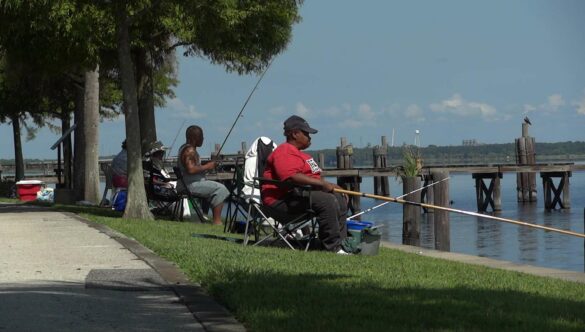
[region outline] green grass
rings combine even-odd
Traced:
[[[20,201],[20,200],[12,198],[0,197],[0,202],[3,203],[24,203]]]
[[[104,224],[135,239],[161,256],[176,263],[193,281],[200,284],[252,331],[389,331],[393,330],[458,331],[489,331],[500,330],[519,331],[548,330],[585,331],[585,285],[425,257],[382,248],[378,256],[344,256],[321,252],[302,252],[277,248],[253,247],[215,239],[192,237],[193,233],[223,235],[223,227],[217,226],[166,221],[123,220],[112,210],[81,207],[58,207],[78,213],[90,220]]]

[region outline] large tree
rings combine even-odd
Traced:
[[[138,73],[138,77],[151,75],[150,68],[156,59],[162,58],[171,51],[180,46],[185,48],[185,55],[193,55],[208,58],[211,62],[225,66],[226,70],[241,73],[261,71],[275,55],[284,50],[291,37],[292,25],[300,19],[298,12],[299,1],[287,0],[273,0],[239,1],[235,0],[169,1],[128,0],[112,3],[112,9],[117,20],[117,30],[118,52],[124,102],[128,151],[140,150],[141,138],[139,129],[154,132],[154,111],[153,102],[141,111],[151,113],[153,116],[139,116],[138,89],[135,79],[137,67],[145,72]],[[138,153],[128,155],[129,190],[127,206],[124,216],[141,218],[147,215],[147,203],[145,198],[140,157]],[[137,65],[132,56],[133,48],[141,61]],[[151,94],[146,86],[143,94]]]
[[[71,0],[51,1],[24,1],[12,0],[0,3],[0,44],[15,54],[19,54],[19,59],[28,65],[29,72],[23,72],[21,78],[29,77],[33,73],[40,77],[36,83],[40,88],[36,95],[40,101],[29,114],[35,117],[37,125],[51,124],[51,118],[57,118],[61,120],[60,132],[65,132],[70,126],[71,113],[75,112],[75,121],[77,122],[75,164],[77,177],[72,181],[70,158],[72,154],[71,137],[64,140],[65,168],[65,185],[70,188],[73,182],[78,194],[76,199],[84,199],[97,203],[99,195],[98,142],[99,83],[98,76],[99,51],[103,48],[103,36],[107,34],[107,24],[100,15],[103,11],[96,10],[94,6],[84,2]]]
[[[96,39],[107,45],[116,45],[118,70],[104,71],[119,78],[123,93],[123,110],[125,114],[128,149],[130,153],[128,161],[129,187],[128,204],[124,217],[149,217],[142,176],[141,157],[141,140],[151,140],[156,137],[154,110],[156,103],[156,74],[172,68],[169,63],[175,48],[182,46],[186,55],[200,56],[239,74],[261,71],[275,55],[284,50],[291,37],[292,25],[299,21],[298,10],[301,1],[287,0],[253,0],[249,1],[227,0],[180,1],[176,0],[133,0],[98,2],[79,0],[34,1],[8,0],[0,4],[0,45],[4,34],[8,40],[22,42],[26,40],[20,30],[32,29],[31,37],[36,48],[41,44],[44,55],[40,59],[49,61],[54,72],[75,76],[95,69],[96,64],[105,62],[103,57],[95,58]],[[14,15],[3,21],[6,12]],[[80,61],[73,60],[72,55],[77,55]],[[99,24],[92,24],[94,17]],[[84,122],[80,115],[80,123]]]

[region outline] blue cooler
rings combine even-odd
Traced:
[[[381,233],[373,222],[361,221],[347,220],[347,227],[349,235],[348,241],[354,252],[363,255],[378,255],[381,237]]]

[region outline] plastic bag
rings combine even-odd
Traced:
[[[43,188],[43,189],[37,192],[37,201],[44,202],[54,203],[54,193],[53,188]]]

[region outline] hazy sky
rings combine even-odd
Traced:
[[[506,143],[521,135],[521,120],[527,115],[533,123],[530,132],[537,142],[584,141],[585,107],[585,1],[552,0],[478,1],[375,1],[315,0],[305,2],[301,9],[302,21],[295,26],[291,43],[285,51],[276,58],[228,139],[224,153],[236,152],[242,141],[249,142],[261,134],[282,142],[282,121],[293,113],[303,116],[319,133],[314,135],[311,149],[334,148],[342,136],[358,147],[378,143],[384,134],[391,143],[393,128],[395,145],[414,142],[416,130],[420,130],[420,145],[459,145],[465,139],[474,139],[483,143]],[[201,125],[206,133],[202,154],[208,156],[214,144],[222,142],[258,77],[227,74],[222,67],[209,65],[206,59],[184,58],[179,54],[179,85],[176,90],[176,99],[169,100],[166,107],[157,111],[158,137],[164,144],[170,146],[184,122],[172,152],[173,156],[184,138],[184,129],[191,124]],[[100,153],[105,156],[117,153],[124,136],[124,120],[102,122],[100,129]],[[34,141],[24,142],[24,158],[56,158],[56,152],[48,149],[59,136],[43,130]],[[11,126],[0,125],[0,158],[13,158]]]

